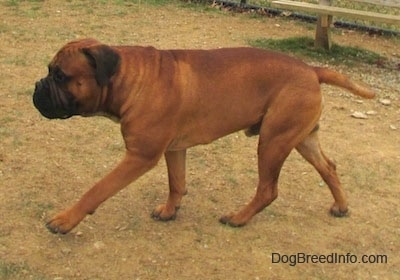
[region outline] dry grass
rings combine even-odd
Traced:
[[[95,37],[107,43],[152,45],[162,48],[206,48],[244,45],[250,40],[263,37],[282,38],[313,33],[312,28],[289,21],[272,18],[249,18],[245,15],[235,15],[183,7],[181,3],[158,5],[141,1],[1,1],[0,6],[0,214],[2,218],[0,230],[0,279],[9,279],[208,279],[294,279],[299,277],[307,279],[396,279],[400,277],[399,210],[399,134],[400,128],[399,71],[360,66],[356,68],[337,68],[371,84],[378,90],[379,98],[389,97],[393,104],[384,107],[377,100],[361,102],[334,88],[324,87],[326,103],[321,123],[321,136],[326,152],[337,161],[340,176],[349,198],[352,212],[350,218],[336,219],[326,214],[333,199],[316,172],[295,153],[290,156],[281,174],[279,198],[243,228],[235,229],[221,225],[216,221],[220,215],[238,209],[252,197],[257,180],[256,165],[256,138],[249,139],[238,133],[222,139],[210,145],[191,149],[188,155],[188,194],[175,221],[168,223],[154,222],[149,216],[153,207],[166,198],[168,188],[164,162],[101,206],[94,216],[88,217],[70,234],[63,236],[49,234],[44,225],[47,218],[77,200],[83,192],[104,175],[119,161],[124,151],[118,126],[103,118],[73,118],[67,121],[50,121],[42,118],[32,105],[31,96],[35,81],[46,74],[46,65],[55,52],[67,41],[81,37]],[[272,252],[283,254],[306,253],[311,254],[350,253],[360,257],[364,254],[386,254],[389,262],[382,264],[272,264]],[[357,45],[388,56],[399,57],[398,40],[345,32],[333,40],[341,44]],[[357,120],[349,117],[352,110],[377,112],[366,120]]]

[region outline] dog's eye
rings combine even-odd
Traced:
[[[53,74],[53,78],[55,82],[59,83],[63,83],[65,82],[67,78],[65,74],[61,71],[57,71]]]
[[[56,68],[50,69],[49,67],[49,71],[50,75],[56,83],[61,84],[67,82],[68,78],[68,77],[63,71],[58,68]]]

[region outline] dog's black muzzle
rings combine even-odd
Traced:
[[[77,105],[75,99],[73,95],[60,89],[51,78],[48,77],[36,82],[35,89],[33,96],[33,101],[34,105],[44,117],[51,119],[59,118],[60,119],[65,119],[77,114]]]

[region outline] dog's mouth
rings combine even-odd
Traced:
[[[34,105],[43,116],[49,119],[66,119],[72,116],[77,114],[77,103],[74,97],[71,93],[64,91],[57,87],[55,83],[48,78],[44,78],[37,82],[35,86],[35,90],[33,96],[33,101]]]

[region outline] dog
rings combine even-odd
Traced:
[[[76,204],[54,216],[46,225],[51,232],[65,234],[75,227],[88,214],[92,214],[100,204],[156,165],[163,155],[167,164],[169,183],[169,193],[166,203],[156,207],[152,213],[153,219],[165,221],[174,219],[183,197],[186,193],[185,178],[185,166],[186,150],[192,146],[209,143],[219,138],[237,131],[244,130],[248,136],[259,135],[258,152],[259,183],[254,197],[241,211],[220,217],[220,223],[236,226],[245,225],[255,215],[277,198],[278,177],[283,163],[294,148],[316,169],[329,187],[334,199],[330,212],[334,216],[345,216],[348,211],[348,204],[335,169],[335,165],[321,150],[318,137],[319,120],[322,108],[321,82],[343,88],[362,98],[373,98],[376,94],[363,83],[353,81],[344,75],[327,68],[310,66],[298,59],[279,53],[253,48],[225,48],[210,50],[159,50],[152,47],[130,46],[109,46],[92,39],[81,39],[67,44],[59,50],[48,66],[48,75],[36,83],[33,98],[34,105],[44,117],[51,119],[66,119],[73,116],[106,116],[120,123],[126,150],[124,158],[111,172],[86,192]]]

